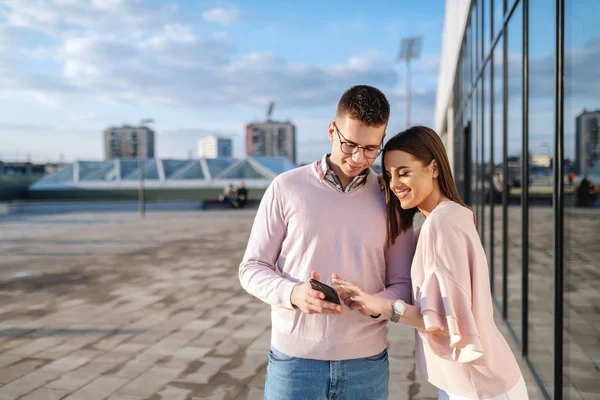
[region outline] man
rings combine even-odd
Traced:
[[[355,86],[346,91],[339,102],[335,118],[328,126],[328,136],[332,144],[331,152],[318,161],[277,176],[264,194],[256,216],[245,255],[239,269],[239,279],[245,290],[272,306],[272,335],[264,398],[269,400],[358,399],[387,399],[389,368],[387,355],[386,322],[381,316],[370,316],[364,310],[350,311],[337,304],[325,301],[322,293],[312,289],[309,280],[324,277],[323,283],[330,283],[332,275],[338,274],[351,281],[359,281],[369,293],[410,302],[410,266],[414,252],[415,239],[412,230],[398,238],[393,247],[387,248],[386,210],[385,197],[381,191],[376,174],[370,167],[380,153],[390,113],[389,103],[382,92],[370,86]]]
[[[241,182],[236,192],[236,207],[239,208],[243,208],[246,204],[247,203],[248,191],[243,182]]]
[[[587,207],[590,205],[590,201],[592,192],[592,184],[588,177],[586,173],[581,181],[576,191],[576,207]]]

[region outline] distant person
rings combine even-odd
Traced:
[[[575,177],[575,173],[572,171],[571,170],[568,174],[568,180],[569,186],[572,186],[574,183]]]
[[[235,203],[237,208],[242,208],[246,206],[248,199],[248,191],[243,182],[241,182],[236,192],[236,203]]]
[[[235,207],[236,195],[236,191],[233,185],[234,184],[230,184],[224,188],[223,192],[219,197],[219,201],[226,203],[231,207]]]
[[[366,289],[382,298],[410,300],[410,266],[415,246],[412,227],[399,235],[393,243],[388,243],[386,224],[386,202],[375,171],[370,168],[380,153],[390,113],[390,106],[384,94],[374,87],[362,85],[350,88],[341,97],[334,118],[326,128],[332,151],[316,162],[278,175],[266,190],[255,218],[247,248],[239,269],[239,278],[243,289],[271,306],[272,324],[271,343],[264,394],[266,400],[360,399],[383,400],[388,398],[389,361],[387,351],[386,328],[388,319],[362,310],[351,312],[336,301],[334,292],[332,301],[326,301],[323,293],[312,288],[311,278],[329,285],[338,273],[351,280],[360,280]],[[406,336],[406,343],[412,343],[412,337]]]
[[[576,207],[588,207],[590,206],[592,191],[592,184],[587,175],[585,175],[581,181],[576,191]]]

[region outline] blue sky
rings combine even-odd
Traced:
[[[444,8],[444,0],[410,1],[384,0],[351,3],[342,0],[289,2],[266,0],[237,1],[79,0],[0,0],[0,123],[0,159],[46,161],[103,158],[102,130],[109,126],[138,123],[141,118],[153,118],[157,136],[157,156],[162,157],[186,158],[190,152],[196,153],[197,138],[212,134],[232,136],[237,157],[243,154],[243,132],[246,123],[264,118],[269,101],[276,102],[273,119],[289,119],[297,125],[299,161],[311,161],[330,149],[326,136],[326,126],[334,114],[337,101],[345,89],[356,84],[371,84],[383,90],[392,105],[390,135],[404,127],[405,67],[396,61],[400,39],[409,36],[424,35],[421,59],[413,64],[412,124],[432,125],[437,81]]]

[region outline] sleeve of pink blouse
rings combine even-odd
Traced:
[[[430,245],[433,249],[433,262],[425,267],[425,278],[420,291],[420,303],[426,332],[419,332],[423,341],[434,353],[443,358],[463,363],[467,363],[475,360],[483,355],[483,347],[481,343],[476,321],[472,311],[470,260],[469,254],[471,245],[469,235],[458,228],[451,232],[452,223],[443,230],[430,236]]]

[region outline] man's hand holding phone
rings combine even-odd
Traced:
[[[291,298],[292,305],[301,311],[306,314],[316,314],[321,313],[342,314],[342,306],[333,302],[325,300],[326,295],[322,292],[314,288],[310,280],[295,286],[292,291]],[[320,275],[315,271],[311,271],[311,280],[319,281]]]

